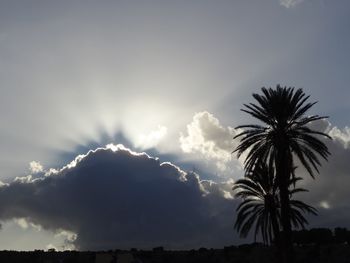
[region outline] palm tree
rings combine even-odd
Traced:
[[[254,171],[250,173],[244,178],[237,181],[233,186],[233,190],[236,191],[235,198],[240,198],[244,201],[236,208],[237,216],[234,227],[240,234],[241,237],[246,237],[255,223],[255,230],[254,235],[255,241],[259,231],[265,244],[270,244],[274,238],[277,240],[280,232],[278,220],[279,215],[277,209],[278,211],[277,189],[270,172],[271,170],[266,166],[258,165]]]
[[[244,162],[246,173],[250,173],[258,163],[266,163],[276,170],[276,182],[278,187],[281,206],[281,221],[283,233],[282,237],[284,262],[289,262],[291,257],[292,250],[291,235],[291,213],[289,193],[288,187],[290,178],[295,176],[293,170],[294,164],[293,160],[296,156],[306,169],[310,175],[314,178],[315,172],[319,172],[318,168],[321,164],[319,160],[319,156],[327,160],[327,158],[330,154],[325,144],[316,137],[318,135],[330,138],[327,134],[312,129],[307,125],[313,122],[327,117],[317,115],[305,116],[306,112],[315,104],[307,102],[309,96],[306,96],[302,89],[298,89],[283,87],[277,85],[276,89],[268,88],[262,88],[262,95],[258,94],[252,94],[257,103],[244,104],[245,108],[242,110],[262,122],[262,125],[246,125],[236,127],[245,129],[234,138],[240,137],[240,144],[234,151],[240,157],[244,152],[248,152],[247,156]]]
[[[241,237],[246,237],[250,230],[255,224],[255,230],[254,235],[255,241],[259,232],[265,244],[271,244],[274,240],[278,246],[279,244],[280,224],[280,210],[279,191],[276,183],[274,171],[264,164],[257,165],[254,171],[250,173],[244,178],[237,181],[232,189],[236,192],[234,197],[243,199],[243,202],[236,208],[237,216],[234,228],[239,232]],[[316,209],[299,200],[291,199],[291,221],[294,227],[304,229],[307,222],[302,213],[307,212],[316,215]],[[289,191],[290,197],[299,192],[308,191],[302,188],[295,188],[296,182],[302,178],[295,178],[290,180],[289,184],[295,187]]]

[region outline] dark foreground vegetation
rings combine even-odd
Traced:
[[[261,94],[253,93],[254,103],[244,104],[242,111],[256,119],[257,124],[245,124],[235,128],[240,131],[233,139],[240,138],[239,144],[234,151],[239,157],[245,154],[244,166],[245,178],[237,181],[233,189],[237,191],[235,197],[241,198],[242,202],[237,208],[237,216],[235,226],[241,237],[246,237],[251,230],[255,228],[255,237],[260,233],[264,244],[273,244],[279,249],[276,255],[282,263],[296,263],[293,246],[293,229],[304,229],[308,222],[304,214],[309,213],[317,215],[316,209],[300,200],[294,198],[294,194],[309,191],[305,189],[296,187],[297,183],[304,178],[297,176],[297,169],[296,162],[300,164],[313,179],[320,171],[321,163],[320,159],[327,160],[330,154],[324,140],[332,138],[327,134],[312,128],[312,123],[323,120],[327,116],[312,115],[306,114],[316,102],[308,102],[309,97],[300,89],[295,90],[294,88],[277,85],[275,89],[262,87]]]
[[[81,263],[85,262],[92,263],[166,263],[261,263],[268,262],[272,263],[281,261],[276,257],[276,246],[267,246],[260,243],[254,243],[254,244],[226,247],[222,249],[213,249],[201,248],[197,250],[179,251],[168,251],[160,247],[149,250],[139,250],[135,249],[127,250],[116,250],[93,252],[87,252],[69,251],[57,252],[53,250],[48,251],[38,250],[30,252],[4,251],[0,251],[0,262],[12,263],[23,262],[46,263]],[[324,263],[328,262],[337,263],[350,262],[350,232],[345,228],[337,228],[333,231],[325,228],[319,228],[308,230],[294,231],[293,234],[295,258],[295,263],[311,262]]]
[[[13,263],[27,262],[40,263],[81,263],[85,262],[90,263],[110,263],[114,262],[133,263],[189,263],[251,263],[280,262],[275,255],[275,247],[268,247],[261,244],[253,244],[251,245],[233,246],[222,249],[208,249],[202,248],[198,250],[182,251],[144,251],[140,250],[128,251],[117,250],[113,251],[97,252],[79,252],[75,251],[53,252],[36,251],[32,252],[0,251],[0,262]],[[304,262],[317,263],[335,262],[340,263],[350,262],[350,246],[346,244],[330,244],[318,245],[314,244],[312,245],[295,246],[295,262],[300,263]]]

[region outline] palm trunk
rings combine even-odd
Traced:
[[[276,166],[277,180],[280,192],[281,214],[281,218],[282,232],[280,236],[280,244],[282,255],[282,263],[289,263],[293,262],[292,234],[290,218],[290,201],[289,192],[290,168],[290,164],[286,147],[284,142],[279,145],[278,158]]]
[[[270,212],[272,228],[274,237],[274,242],[277,248],[279,249],[280,241],[280,233],[279,226],[277,218],[277,213],[276,204],[274,201],[273,206],[272,208],[271,206],[271,212]]]
[[[276,248],[276,256],[281,259],[282,257],[280,232],[279,225],[277,217],[277,209],[276,204],[274,201],[273,205],[270,210],[271,221],[274,238],[274,244]],[[275,196],[276,195],[273,195],[273,199]]]
[[[281,241],[281,247],[283,254],[283,262],[288,263],[292,262],[292,235],[290,219],[290,204],[288,187],[288,183],[286,179],[285,178],[281,178],[280,190],[281,212],[281,221],[283,232],[282,230]]]

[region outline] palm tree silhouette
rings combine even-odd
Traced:
[[[245,178],[238,180],[233,187],[233,190],[236,191],[235,198],[240,198],[244,201],[236,208],[237,216],[234,228],[239,232],[241,237],[246,237],[255,224],[254,236],[255,240],[259,232],[265,244],[271,244],[274,240],[279,246],[280,222],[280,207],[279,192],[276,181],[274,170],[270,168],[265,164],[259,164],[251,173],[247,174]],[[299,200],[292,199],[290,200],[291,208],[291,222],[295,228],[300,228],[304,229],[306,224],[308,223],[302,213],[307,212],[316,215],[317,211],[316,209]],[[301,180],[300,176],[291,179],[289,183],[292,189],[289,192],[290,198],[295,194],[299,192],[305,192],[305,189],[295,187],[297,181]]]
[[[234,137],[240,137],[240,145],[234,150],[239,158],[246,150],[248,153],[244,163],[246,173],[252,172],[257,163],[266,163],[276,170],[276,183],[278,187],[281,206],[281,222],[283,233],[281,237],[283,253],[283,262],[290,262],[292,257],[291,224],[291,213],[289,193],[288,189],[290,178],[295,176],[293,169],[294,166],[293,157],[297,157],[301,163],[306,169],[310,175],[314,178],[314,171],[319,172],[318,168],[321,164],[319,160],[319,156],[327,160],[328,155],[330,154],[325,144],[315,136],[319,135],[330,138],[327,134],[312,129],[307,125],[313,122],[327,117],[317,115],[305,116],[306,112],[316,103],[307,103],[309,96],[306,96],[302,89],[298,89],[283,87],[277,85],[276,89],[268,88],[262,88],[262,95],[256,94],[252,94],[257,103],[244,104],[245,108],[241,110],[262,122],[262,125],[247,125],[237,126],[245,130]]]
[[[237,181],[233,186],[233,190],[236,191],[235,198],[240,198],[244,201],[236,208],[237,216],[234,228],[239,232],[241,237],[246,237],[255,223],[254,237],[256,241],[256,238],[259,231],[265,244],[270,244],[274,237],[278,237],[279,233],[278,215],[277,208],[278,210],[277,189],[273,181],[274,180],[269,168],[260,164],[255,170],[246,175],[246,177]]]

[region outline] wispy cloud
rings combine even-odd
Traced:
[[[285,7],[288,8],[290,8],[296,6],[296,5],[301,3],[305,0],[279,0],[280,4]]]
[[[138,138],[136,143],[136,147],[140,147],[142,149],[148,149],[157,146],[160,141],[165,137],[167,133],[167,129],[165,126],[159,125],[156,130],[152,130],[152,131],[146,134],[140,134]]]

